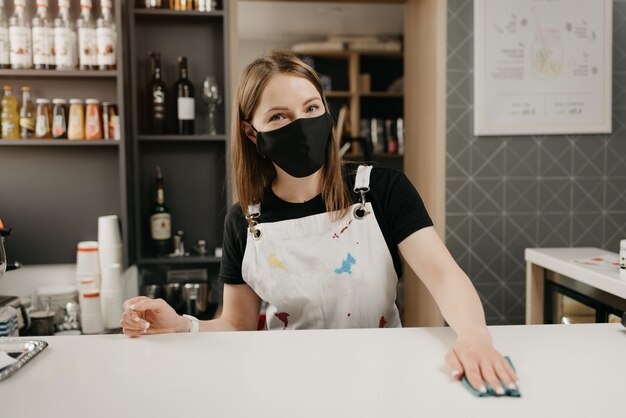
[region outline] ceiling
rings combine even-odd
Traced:
[[[246,40],[283,40],[291,36],[298,37],[324,38],[328,35],[384,35],[403,34],[403,4],[342,3],[338,2],[320,2],[239,0],[238,5],[238,23],[239,39]]]

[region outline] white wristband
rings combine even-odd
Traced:
[[[199,320],[191,315],[183,314],[182,316],[186,318],[190,321],[190,328],[189,332],[192,333],[198,333],[199,331]]]

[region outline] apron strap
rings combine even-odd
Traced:
[[[358,168],[355,180],[354,191],[356,193],[362,192],[365,193],[369,190],[370,180],[370,176],[373,166],[369,165],[360,165]]]
[[[248,206],[248,212],[247,217],[250,217],[254,219],[259,217],[261,213],[260,210],[261,206],[260,202],[256,204],[252,204]]]
[[[373,166],[369,165],[360,165],[358,168],[355,180],[354,191],[355,193],[360,194],[360,206],[354,210],[354,214],[355,218],[362,219],[366,216],[366,212],[365,207],[366,203],[365,194],[371,189],[369,188],[370,182],[370,176]]]

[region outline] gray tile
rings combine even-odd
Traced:
[[[474,181],[470,183],[470,210],[473,212],[479,212],[500,213],[503,211],[504,201],[504,192],[503,181],[500,179],[474,179]]]
[[[470,210],[470,197],[469,182],[466,180],[459,180],[447,179],[446,184],[447,185],[446,192],[446,209],[448,213],[455,214],[462,214],[465,216]]]
[[[536,212],[539,206],[538,195],[539,182],[535,179],[524,179],[508,178],[505,182],[505,203],[504,207],[507,212]]]
[[[499,177],[504,175],[504,154],[506,147],[505,143],[501,138],[485,137],[475,139],[471,152],[472,153],[470,171],[471,175],[475,177]]]
[[[614,211],[626,211],[626,177],[613,177],[608,179],[606,183],[606,203],[605,210]]]
[[[606,172],[607,176],[626,176],[626,133],[624,136],[614,137],[609,140],[607,144],[607,157]],[[624,120],[626,123],[626,112],[624,112]]]
[[[471,107],[473,104],[472,83],[473,81],[471,72],[465,71],[448,71],[446,83],[447,83],[447,106]]]
[[[613,73],[613,107],[626,107],[626,72],[620,71]]]
[[[603,229],[603,221],[602,212],[586,214],[575,214],[573,217],[573,227],[572,246],[577,247],[600,247],[604,244]]]
[[[569,140],[565,137],[548,137],[542,144],[539,150],[539,175],[546,177],[553,177],[568,176],[572,175],[571,164],[571,146]]]
[[[601,247],[613,252],[619,252],[619,241],[626,238],[626,211],[619,213],[610,213],[604,216],[604,233],[605,241]]]
[[[604,187],[605,183],[601,177],[600,178],[586,179],[578,179],[572,183],[573,187],[573,211],[602,211],[604,207]]]
[[[571,241],[570,236],[571,220],[572,216],[568,213],[557,213],[555,214],[540,214],[538,221],[538,234],[537,247],[569,247]]]
[[[604,176],[606,143],[601,136],[583,136],[573,141],[573,174],[577,176],[584,176],[588,177],[595,176]]]
[[[538,148],[536,140],[531,137],[524,136],[512,138],[507,144],[506,155],[506,175],[512,177],[521,177],[536,176],[539,170]]]
[[[559,180],[548,179],[539,181],[539,210],[543,212],[569,211],[572,193],[572,184],[571,180]]]
[[[504,244],[506,251],[504,260],[505,268],[505,280],[510,280],[509,273],[525,267],[524,253],[526,248],[531,248],[536,246],[537,241],[536,234],[537,236],[538,219],[537,214],[511,214],[505,217],[504,230]]]

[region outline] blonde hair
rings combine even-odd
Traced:
[[[295,55],[287,51],[273,50],[266,56],[256,59],[247,66],[243,73],[238,86],[233,104],[232,121],[231,162],[232,160],[235,191],[244,214],[248,214],[248,205],[260,203],[265,189],[276,177],[276,171],[270,159],[264,158],[257,152],[256,145],[249,139],[244,131],[242,122],[251,120],[258,106],[263,91],[272,77],[278,74],[286,74],[304,78],[311,82],[320,94],[326,111],[330,112],[319,78],[314,70]],[[327,212],[334,213],[335,220],[346,215],[352,202],[343,178],[339,142],[333,131],[327,146],[325,162],[322,169],[322,194]],[[251,229],[255,231],[252,219],[247,219]]]

